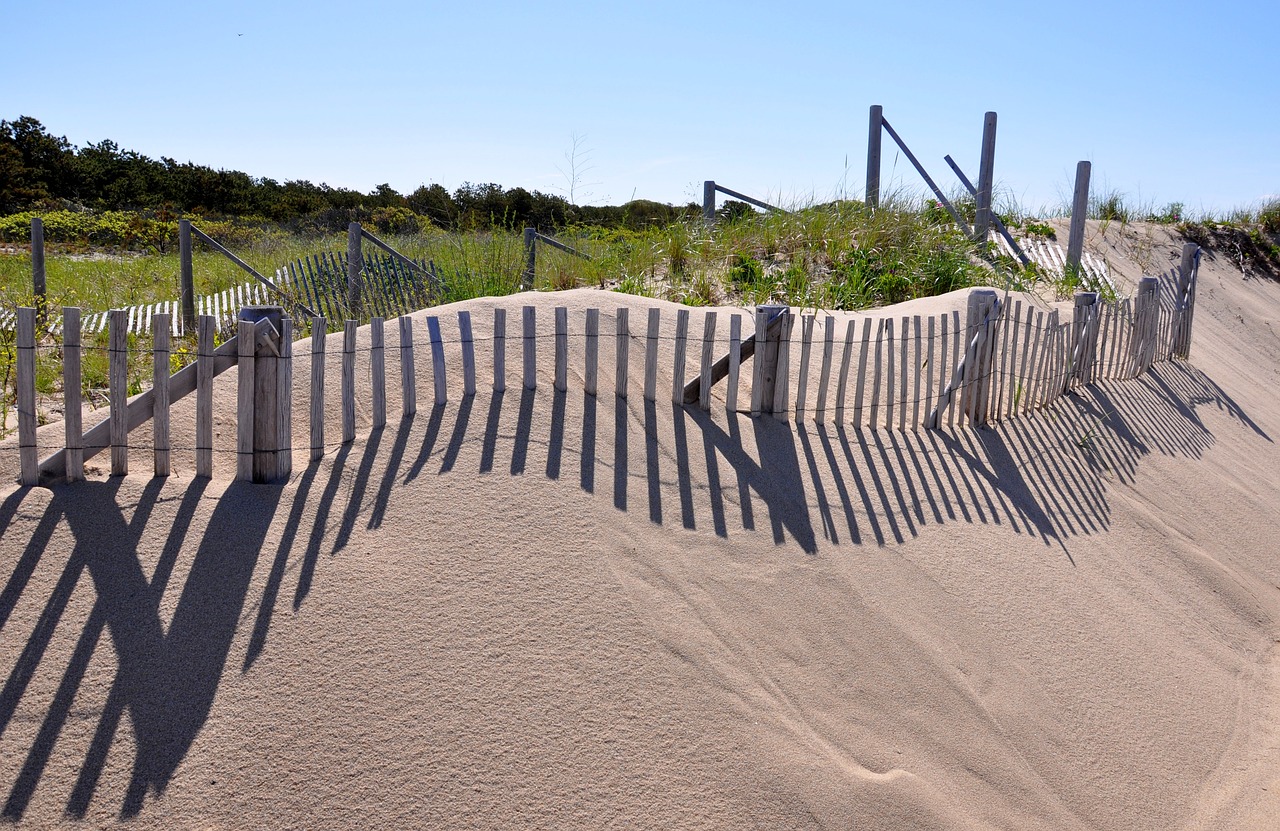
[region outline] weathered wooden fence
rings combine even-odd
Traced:
[[[509,331],[506,308],[495,308],[487,347],[478,351],[471,312],[426,317],[426,343],[409,316],[400,317],[389,349],[382,316],[371,320],[369,346],[357,349],[357,320],[344,322],[340,364],[341,443],[356,437],[356,354],[366,350],[374,429],[386,424],[387,351],[398,356],[403,414],[413,415],[418,399],[415,349],[429,349],[433,404],[447,403],[451,390],[470,397],[485,382],[498,392],[508,387],[508,348],[521,350],[519,384],[531,390],[548,383],[559,393],[568,388],[570,354],[580,355],[582,387],[589,396],[609,392],[608,373],[601,374],[601,341],[613,340],[613,394],[626,398],[636,386],[647,401],[660,399],[658,368],[663,355],[673,355],[669,390],[673,404],[711,409],[714,386],[724,381],[723,406],[728,411],[840,424],[875,430],[978,426],[1041,410],[1072,390],[1105,380],[1136,378],[1158,361],[1189,358],[1199,249],[1188,244],[1181,267],[1156,278],[1143,278],[1134,298],[1107,304],[1095,293],[1078,294],[1070,319],[983,290],[972,292],[966,313],[854,318],[840,325],[833,315],[792,314],[786,306],[758,307],[752,335],[744,336],[743,315],[678,309],[665,334],[662,309],[650,307],[645,321],[631,321],[629,308],[586,310],[584,318],[571,320],[568,308],[556,308],[549,326],[534,305],[522,307],[518,331]],[[167,475],[170,466],[169,407],[191,391],[197,393],[195,461],[197,475],[212,475],[212,379],[232,366],[239,366],[237,478],[266,481],[288,475],[291,457],[292,323],[279,308],[251,307],[241,310],[236,337],[213,348],[214,317],[200,317],[198,362],[169,376],[169,317],[155,316],[154,388],[127,400],[126,315],[118,310],[110,318],[110,412],[107,420],[81,433],[79,309],[65,309],[62,343],[40,347],[35,340],[35,309],[18,310],[18,387],[21,481],[33,485],[43,477],[82,478],[84,460],[110,447],[112,473],[127,473],[128,433],[151,420],[156,475]],[[66,397],[65,444],[43,461],[36,460],[35,349],[61,349]],[[326,453],[326,318],[310,320],[309,436],[313,461]],[[540,376],[539,357],[551,341],[551,377]],[[752,358],[752,372],[745,381],[738,367]],[[630,370],[643,354],[643,371],[635,378]],[[570,339],[581,340],[582,350],[569,350]]]

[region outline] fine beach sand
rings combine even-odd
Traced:
[[[613,310],[626,305],[636,334],[650,305],[664,307],[664,336],[674,327],[674,305],[590,290],[502,298],[508,312],[507,393],[489,388],[492,299],[437,309],[453,342],[457,307],[473,311],[482,383],[472,399],[451,376],[448,404],[433,409],[424,312],[416,315],[418,414],[402,421],[398,355],[388,354],[388,427],[370,430],[367,352],[361,353],[357,441],[338,446],[338,335],[328,338],[329,452],[308,466],[306,420],[309,340],[295,344],[294,477],[282,486],[233,483],[235,371],[219,377],[216,477],[195,480],[191,452],[176,449],[173,477],[152,479],[145,445],[131,453],[129,476],[110,478],[100,454],[84,484],[0,489],[0,793],[4,816],[35,828],[78,823],[154,828],[493,828],[1276,829],[1280,823],[1280,283],[1243,274],[1225,256],[1203,260],[1190,363],[1162,363],[1138,380],[1105,383],[1063,398],[1045,412],[979,430],[877,431],[724,413],[722,384],[709,413],[671,405],[672,340],[663,339],[656,405],[639,395],[644,349],[632,344],[630,396],[614,396]],[[583,342],[571,338],[568,394],[552,391],[550,338],[539,340],[539,389],[520,389],[520,308],[532,303],[548,333],[554,306],[601,309],[600,395],[582,394]],[[1136,275],[1176,266],[1181,241],[1155,227],[1137,244],[1115,228],[1091,227],[1090,244],[1128,292]],[[174,448],[193,445],[193,399],[174,405]],[[902,315],[964,307],[964,292],[875,313]],[[0,457],[5,483],[17,478],[12,439]],[[39,441],[57,443],[62,425],[46,426]]]

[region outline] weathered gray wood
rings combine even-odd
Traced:
[[[170,473],[170,377],[171,373],[170,358],[170,320],[168,314],[155,314],[152,319],[153,347],[153,389],[154,393],[153,430],[154,473],[158,477],[167,477]]]
[[[950,370],[950,364],[948,360],[948,353],[950,341],[948,315],[944,312],[941,316],[940,329],[940,355],[938,372],[939,378],[939,397],[935,406],[934,414],[930,418],[929,426],[934,429],[942,427],[938,416],[944,408],[948,393],[947,388],[947,375]]]
[[[828,315],[824,318],[823,337],[823,350],[816,404],[815,420],[819,422],[825,422],[828,391],[834,348],[834,332],[835,320],[833,316]]]
[[[949,199],[942,191],[887,119],[882,118],[881,123],[884,131],[888,133],[901,150],[933,193],[936,199],[951,216],[953,220],[965,235],[972,238],[973,233]]]
[[[900,388],[900,400],[898,426],[900,431],[906,431],[906,414],[908,409],[909,399],[908,385],[909,371],[910,317],[904,316],[901,321]]]
[[[39,464],[36,435],[37,431],[36,400],[36,308],[22,307],[17,310],[16,355],[16,401],[18,413],[20,467],[20,484],[27,486],[33,486],[39,483]]]
[[[536,361],[536,306],[524,306],[522,310],[523,318],[522,322],[523,330],[523,385],[525,389],[536,389],[537,368]]]
[[[1021,351],[1021,363],[1018,371],[1017,388],[1012,400],[1010,416],[1016,416],[1019,406],[1025,413],[1030,390],[1030,379],[1028,375],[1028,359],[1033,331],[1032,308],[1029,304],[1027,310],[1027,317],[1023,324],[1023,341]]]
[[[562,306],[554,309],[554,332],[555,336],[554,349],[555,366],[554,371],[554,386],[557,391],[563,392],[567,390],[568,331],[567,314],[567,308]]]
[[[385,326],[383,317],[373,317],[370,323],[370,358],[372,389],[372,429],[380,429],[386,425],[385,345]]]
[[[190,332],[196,328],[196,315],[193,271],[191,225],[190,220],[180,219],[179,225],[180,295],[182,327],[184,332]]]
[[[913,319],[914,339],[915,348],[913,365],[914,375],[913,408],[912,422],[913,430],[918,429],[921,423],[920,417],[921,403],[921,378],[926,368],[922,360],[922,321],[920,315],[915,315]]]
[[[701,356],[700,378],[709,379],[714,361],[714,353],[716,338],[716,329],[717,313],[713,311],[707,311],[704,318],[703,340]],[[700,387],[699,408],[707,412],[710,408],[712,384],[704,383]]]
[[[1088,210],[1091,163],[1087,161],[1080,161],[1077,165],[1073,199],[1073,203],[1066,258],[1066,271],[1068,277],[1079,273],[1084,240],[1085,226]]]
[[[324,406],[326,321],[324,317],[312,317],[310,407],[309,417],[310,439],[310,460],[315,461],[321,459],[325,453],[324,440]]]
[[[1098,341],[1094,382],[1095,383],[1106,378],[1108,369],[1107,361],[1108,357],[1108,347],[1112,332],[1112,322],[1114,311],[1114,305],[1110,303],[1100,303],[1101,313],[1101,329]]]
[[[33,290],[36,306],[37,318],[43,320],[47,307],[47,290],[44,235],[42,219],[34,216],[31,220],[30,238],[31,246],[31,259],[33,282]]]
[[[522,274],[522,290],[527,291],[532,290],[535,284],[536,268],[536,229],[528,227],[523,230],[523,246],[526,262],[525,268]]]
[[[865,202],[867,207],[873,209],[877,208],[879,203],[879,191],[881,164],[881,156],[883,109],[881,105],[872,105],[870,108],[866,181],[865,194]]]
[[[862,417],[865,392],[866,371],[870,345],[871,322],[870,318],[864,318],[863,322],[860,347],[857,379],[855,391],[854,416],[853,424],[861,430],[863,423]]]
[[[715,219],[716,191],[716,186],[713,180],[704,180],[702,209],[703,213],[703,220],[709,224],[714,223]]]
[[[984,122],[977,190],[975,196],[975,216],[974,237],[980,244],[987,243],[992,212],[993,173],[996,136],[997,116],[996,112],[987,112],[984,117]]]
[[[880,318],[877,323],[872,370],[871,396],[869,418],[869,425],[873,431],[877,427],[879,409],[883,351],[883,340],[886,322],[884,318]]]
[[[416,370],[414,354],[413,331],[413,322],[411,316],[403,315],[398,318],[399,322],[399,353],[402,387],[402,417],[413,417],[416,413]],[[473,368],[473,384],[474,382],[474,366]]]
[[[660,309],[652,306],[648,311],[647,334],[644,377],[644,398],[648,401],[656,401],[656,381],[658,346],[658,342],[660,327]]]
[[[494,308],[493,339],[493,392],[503,392],[506,388],[505,366],[506,342],[506,310],[502,308]]]
[[[794,316],[788,311],[782,314],[782,326],[777,343],[776,360],[774,375],[774,393],[772,399],[771,409],[777,419],[786,420],[790,395],[789,386],[790,372],[789,368],[790,344],[794,323]]]
[[[781,212],[786,213],[783,209],[742,193],[723,186],[723,185],[713,183],[715,191],[722,193],[730,197],[747,203],[771,212]]]
[[[432,360],[434,388],[434,404],[438,407],[444,405],[448,399],[446,367],[440,323],[438,316],[429,316],[426,320]]]
[[[962,342],[968,340],[969,336],[963,329],[960,322],[960,313],[955,309],[952,313],[953,363],[963,360]],[[957,407],[953,405],[948,407],[948,425],[950,429],[954,429],[955,425]]]
[[[274,292],[279,297],[286,296],[285,292],[271,280],[264,276],[251,266],[193,225],[190,228],[192,234],[217,252],[231,261],[256,279],[258,283]],[[299,310],[309,315],[314,313],[299,302],[298,305]],[[223,313],[230,314],[230,309],[224,309]],[[230,297],[230,292],[226,292],[226,296]],[[237,306],[246,304],[237,302]],[[236,289],[241,290],[243,286]]]
[[[238,348],[237,452],[237,466],[236,479],[240,481],[252,481],[254,469],[254,448],[255,354],[255,326],[253,321],[239,320],[237,324]]]
[[[803,315],[801,322],[801,353],[798,373],[797,390],[795,406],[796,421],[802,420],[806,411],[809,368],[813,329],[816,315]]]
[[[1003,420],[1005,415],[1004,404],[1007,398],[1007,389],[1010,385],[1009,379],[1011,332],[1013,328],[1012,319],[1014,307],[1007,303],[1007,299],[1001,311],[1000,338],[1001,336],[999,383],[992,386],[993,391],[991,413],[997,420]]]
[[[1175,302],[1175,308],[1177,324],[1173,356],[1185,360],[1189,359],[1192,325],[1195,304],[1196,286],[1200,247],[1194,243],[1185,243],[1182,252]]]
[[[213,382],[215,375],[215,356],[214,337],[218,319],[210,315],[201,315],[197,322],[197,371],[196,438],[195,447],[197,476],[208,477],[213,476],[213,458],[212,454],[213,432]],[[171,401],[174,392],[171,388]]]
[[[848,380],[852,356],[852,350],[855,331],[855,321],[851,319],[847,323],[838,378],[836,396],[836,424],[845,424]]]
[[[459,335],[462,355],[463,377],[463,397],[475,396],[476,390],[476,370],[474,340],[470,312],[464,310],[458,312]]]
[[[735,413],[737,406],[741,358],[741,325],[742,319],[740,314],[734,313],[730,317],[729,364],[727,370],[726,395],[726,411]]]
[[[1028,331],[1031,339],[1029,352],[1024,353],[1028,359],[1027,372],[1025,376],[1023,413],[1029,413],[1038,407],[1037,397],[1040,383],[1041,347],[1044,337],[1044,320],[1046,315],[1038,310],[1035,314],[1034,324],[1032,325],[1029,314]]]
[[[344,329],[341,376],[342,443],[346,444],[355,440],[355,361],[358,320],[345,320]]]
[[[109,334],[109,389],[111,436],[111,475],[126,475],[128,471],[128,448],[127,443],[128,429],[126,415],[128,392],[127,365],[127,346],[128,324],[126,310],[116,309],[110,311]]]
[[[925,396],[924,401],[932,406],[934,390],[934,379],[937,363],[935,359],[936,351],[935,346],[936,316],[930,315],[927,322],[927,359],[920,369],[925,376],[926,382]],[[916,422],[919,427],[923,424],[918,418]],[[926,409],[926,418],[931,417]]]
[[[895,330],[893,318],[887,318],[885,326],[887,343],[886,350],[886,373],[885,420],[884,425],[886,429],[891,429],[893,424],[895,401],[895,384],[896,380],[895,363]]]
[[[1004,420],[1013,417],[1013,406],[1017,376],[1018,336],[1021,325],[1021,316],[1022,300],[1015,300],[1009,308],[1005,321],[1001,363],[1001,371],[1003,382],[996,408],[998,418]]]
[[[287,480],[292,474],[292,395],[293,319],[285,317],[282,321],[276,377],[277,385],[275,406],[276,424],[276,470],[273,478],[277,480]]]
[[[625,399],[627,395],[629,362],[629,344],[630,340],[629,327],[629,310],[625,307],[619,307],[616,312],[616,347],[615,352],[616,360],[615,395]]]
[[[363,264],[360,227],[359,223],[353,222],[348,225],[348,239],[346,269],[347,279],[347,303],[350,316],[359,319],[363,314],[362,282],[361,275]]]
[[[673,366],[672,401],[678,405],[683,405],[685,381],[685,367],[687,355],[687,338],[689,314],[688,309],[682,308],[677,310],[675,341],[675,352]]]
[[[599,310],[594,308],[586,309],[585,318],[585,357],[584,392],[588,395],[597,396],[598,388],[599,317]]]
[[[768,320],[768,312],[757,306],[756,317],[756,328],[754,336],[754,354],[751,399],[751,413],[754,418],[762,413],[764,385],[763,356],[765,351],[766,335]]]
[[[64,307],[62,336],[63,342],[63,375],[66,478],[68,482],[83,480],[82,394],[81,313],[78,307]]]
[[[967,300],[965,333],[963,339],[964,348],[963,371],[957,374],[956,379],[960,386],[959,417],[962,427],[967,416],[970,426],[975,426],[973,403],[977,386],[980,382],[978,376],[978,347],[976,340],[981,331],[981,317],[985,297],[976,292],[970,292]]]

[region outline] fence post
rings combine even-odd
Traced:
[[[33,217],[31,221],[31,259],[37,319],[42,322],[46,317],[47,295],[43,224],[41,218]]]
[[[170,314],[153,314],[152,321],[153,343],[153,428],[154,472],[157,477],[170,476]]]
[[[1074,302],[1070,345],[1071,369],[1067,375],[1064,387],[1069,389],[1073,382],[1086,385],[1092,381],[1093,350],[1094,346],[1093,341],[1096,336],[1095,320],[1098,307],[1097,303],[1099,296],[1097,292],[1079,292],[1074,297]]]
[[[185,334],[197,329],[193,275],[191,220],[181,219],[179,223],[180,288],[180,298],[182,330]]]
[[[1158,311],[1157,295],[1158,281],[1156,277],[1143,277],[1139,282],[1138,291],[1135,300],[1134,328],[1131,346],[1135,377],[1150,368],[1149,356],[1152,352],[1156,318]]]
[[[975,206],[976,210],[974,232],[976,241],[981,244],[987,243],[991,221],[994,156],[995,151],[997,115],[994,111],[985,113]]]
[[[523,244],[526,264],[522,277],[522,287],[525,291],[534,289],[536,269],[536,229],[529,227],[525,227],[523,237]]]
[[[127,399],[128,395],[127,362],[128,310],[116,309],[109,312],[109,376],[109,391],[111,462],[111,475],[128,475],[127,421]]]
[[[769,304],[757,306],[757,321],[761,320],[762,313],[765,326],[762,343],[758,338],[755,359],[759,364],[760,394],[760,412],[772,414],[776,412],[774,399],[776,388],[780,342],[783,332],[786,327],[785,323],[770,330],[769,324],[781,316],[790,316],[789,306]],[[778,402],[785,411],[786,402]]]
[[[881,163],[881,150],[883,110],[882,105],[872,105],[870,109],[865,197],[865,203],[868,208],[874,209],[878,207]]]
[[[716,186],[713,180],[704,181],[703,198],[703,219],[708,224],[713,224],[715,220]]]
[[[69,482],[83,479],[83,447],[81,391],[82,374],[81,355],[81,320],[80,309],[75,307],[63,307],[63,365],[64,413],[66,450],[66,478]]]
[[[277,306],[245,306],[239,313],[239,337],[248,337],[249,342],[241,341],[238,350],[241,378],[238,419],[239,428],[237,478],[258,483],[276,482],[285,467],[282,463],[281,454],[291,444],[279,432],[288,423],[279,410],[291,407],[291,388],[280,383],[281,363],[289,359],[290,351],[284,344],[284,308]],[[265,329],[265,337],[258,336]]]
[[[1071,277],[1079,272],[1083,248],[1085,226],[1088,210],[1091,163],[1087,161],[1080,161],[1077,166],[1075,186],[1066,260],[1066,277]]]
[[[961,399],[964,414],[968,416],[971,425],[975,426],[985,424],[994,351],[991,347],[991,329],[994,323],[992,309],[999,302],[994,290],[978,290],[970,293],[967,310],[966,334],[966,365],[963,371]]]
[[[1195,272],[1198,260],[1199,248],[1197,244],[1188,242],[1183,245],[1178,286],[1178,294],[1175,300],[1177,323],[1173,355],[1185,359],[1189,357],[1192,316],[1195,298]]]
[[[348,304],[350,311],[348,316],[359,321],[362,311],[361,272],[363,264],[362,259],[362,237],[360,223],[353,222],[348,225],[347,276]]]
[[[27,486],[37,485],[39,480],[39,464],[36,437],[37,428],[36,405],[36,362],[35,358],[36,342],[35,337],[37,310],[33,308],[18,308],[17,313],[17,328],[16,339],[17,355],[16,378],[16,400],[18,416],[20,459],[20,484]]]

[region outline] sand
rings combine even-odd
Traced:
[[[402,421],[394,390],[387,429],[370,431],[367,389],[360,395],[358,440],[306,464],[305,395],[295,402],[295,477],[279,487],[232,483],[233,455],[220,451],[214,480],[193,480],[191,454],[178,452],[174,477],[151,479],[145,450],[132,454],[130,476],[0,493],[0,791],[5,816],[36,828],[80,822],[148,828],[769,828],[1270,829],[1280,825],[1280,344],[1280,284],[1247,276],[1225,259],[1204,262],[1191,360],[1064,398],[1047,412],[978,431],[876,431],[675,409],[669,402],[671,341],[665,341],[657,405],[613,395],[611,338],[601,345],[601,395],[583,396],[581,342],[573,341],[568,394],[550,390],[550,348],[539,354],[544,385],[524,394],[513,330],[508,392],[464,399],[455,377],[446,406],[431,408],[429,358],[418,355],[419,414]],[[503,299],[512,323],[527,302],[549,326],[554,305],[602,308],[604,333],[618,304],[630,307],[633,332],[653,300],[579,291]],[[1092,228],[1090,243],[1124,283],[1142,270],[1114,229]],[[1179,242],[1158,228],[1142,246],[1158,271],[1176,261]],[[175,407],[175,447],[191,446],[189,401]],[[494,301],[469,302],[483,343]],[[221,377],[220,406],[230,415],[236,373]],[[928,310],[963,306],[963,294],[917,302]],[[220,419],[219,450],[229,450],[235,419]],[[337,391],[336,339],[330,339],[330,390]],[[6,482],[14,477],[13,452],[2,453]]]

